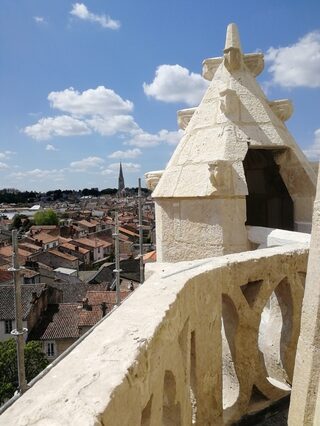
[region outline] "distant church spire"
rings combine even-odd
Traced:
[[[125,188],[124,178],[123,176],[122,165],[120,161],[119,175],[118,182],[118,193],[121,194],[124,192]]]

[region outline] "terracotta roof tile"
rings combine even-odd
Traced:
[[[13,282],[13,276],[12,272],[11,272],[4,270],[0,270],[0,284],[4,283]]]
[[[32,238],[36,241],[44,243],[44,244],[56,241],[58,241],[59,237],[55,236],[42,232],[40,233],[35,235],[34,234]]]
[[[71,243],[68,242],[66,243],[61,244],[61,248],[62,247],[66,248],[75,252],[78,251],[82,254],[86,254],[90,252],[90,250],[82,247],[78,247],[78,249],[76,248],[77,246]]]
[[[66,253],[60,252],[59,250],[51,249],[47,252],[50,253],[54,255],[65,259],[71,261],[76,261],[77,259],[77,257],[71,255]]]
[[[92,228],[96,226],[96,224],[94,224],[86,220],[80,220],[82,221],[78,221],[78,225],[80,225],[90,228]]]
[[[42,319],[32,331],[29,336],[29,340],[52,340],[66,338],[79,338],[79,330],[78,326],[79,320],[79,305],[75,303],[60,303],[62,304],[50,305],[43,316]]]
[[[11,285],[0,285],[0,320],[7,319],[15,319],[14,294],[14,287],[11,283]],[[46,286],[45,284],[26,284],[21,286],[22,308],[23,315],[23,319],[26,319],[31,307],[32,293],[35,292],[39,296],[45,290]]]
[[[136,233],[125,228],[121,227],[119,227],[119,232],[132,236],[137,237],[139,237],[139,234]]]
[[[88,303],[89,309],[81,309],[79,316],[79,327],[83,326],[87,327],[95,325],[102,317],[102,312],[101,305],[104,301],[107,306],[107,312],[109,312],[115,307],[116,303],[116,291],[91,291],[91,290],[86,293],[86,298],[88,299]],[[121,291],[120,296],[121,300],[123,300],[132,292],[126,291]]]

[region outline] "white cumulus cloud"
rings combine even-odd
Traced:
[[[87,157],[81,160],[72,162],[70,163],[70,167],[75,170],[82,171],[84,171],[92,168],[96,168],[100,166],[104,163],[104,160],[100,157],[92,156]]]
[[[43,24],[47,22],[46,21],[44,17],[40,16],[34,16],[33,18],[35,22],[39,24]]]
[[[82,20],[90,21],[91,22],[98,23],[101,27],[110,29],[115,30],[120,28],[120,22],[111,18],[110,16],[103,14],[98,15],[93,13],[88,10],[87,6],[83,3],[74,3],[71,8],[70,14]]]
[[[128,100],[124,100],[111,89],[109,89],[103,86],[99,86],[94,89],[90,89],[80,92],[71,87],[62,91],[54,92],[49,93],[48,98],[51,107],[72,114],[81,116],[88,115],[100,115],[107,116],[123,114],[127,113],[133,110],[133,103]]]
[[[177,64],[175,65],[168,65],[164,64],[157,68],[153,82],[149,84],[143,82],[143,87],[145,94],[158,100],[171,103],[180,102],[186,103],[188,105],[197,105],[201,100],[209,83],[199,74],[191,72],[187,69]]]
[[[52,145],[51,144],[47,144],[46,146],[46,150],[49,151],[58,151],[58,149]]]
[[[115,175],[115,171],[110,169],[104,169],[101,171],[101,175],[104,176],[111,175]]]
[[[22,172],[16,172],[11,174],[10,176],[14,178],[21,179],[26,178],[26,177],[34,180],[41,179],[49,178],[55,180],[57,179],[62,180],[64,177],[64,169],[37,169],[39,168],[31,170]]]
[[[174,131],[170,131],[163,129],[158,132],[159,133],[153,134],[144,131],[141,129],[136,132],[133,136],[127,143],[129,145],[136,146],[140,148],[147,148],[156,146],[162,143],[166,143],[172,145],[176,145],[181,138],[183,134],[183,130]]]
[[[88,127],[86,123],[76,118],[65,115],[61,115],[63,116],[49,117],[40,119],[36,124],[25,127],[23,130],[27,135],[37,140],[45,140],[49,139],[54,136],[67,136],[82,135],[91,133],[91,129]]]
[[[136,158],[142,154],[142,152],[139,148],[135,148],[133,149],[129,149],[124,151],[120,150],[116,151],[112,153],[108,156],[109,158],[120,159]]]
[[[117,133],[129,133],[133,131],[139,127],[135,122],[132,116],[128,115],[114,115],[116,116],[102,117],[96,116],[87,120],[87,124],[95,131],[100,134],[105,136],[109,136],[113,135]]]
[[[72,88],[73,87],[60,91],[54,91],[49,93],[48,98],[51,107],[65,113],[64,115],[42,118],[35,124],[25,127],[22,131],[29,136],[37,140],[47,140],[55,136],[66,136],[83,135],[95,133],[104,136],[110,136],[117,135],[123,139],[125,145],[130,145],[138,147],[152,147],[164,143],[173,145],[177,144],[183,133],[182,131],[169,131],[165,129],[161,130],[155,134],[149,133],[142,129],[136,122],[134,118],[131,114],[134,106],[131,101],[125,100],[112,90],[103,86],[99,86],[95,89],[90,89],[80,92]],[[128,150],[126,151],[120,151],[122,156],[111,158],[135,158],[138,154],[138,150]],[[46,148],[49,151],[57,150],[54,145],[48,144]]]
[[[8,168],[9,167],[6,163],[0,162],[0,170],[4,170]]]
[[[123,162],[122,165],[123,170],[128,173],[132,172],[136,172],[140,171],[140,164],[128,162]],[[119,169],[119,163],[113,163],[108,166],[108,168],[111,170],[118,171]]]
[[[9,159],[13,154],[14,156],[15,152],[9,150],[5,150],[7,151],[0,152],[0,159]]]
[[[304,154],[306,155],[309,160],[316,161],[320,161],[320,128],[314,131],[314,140],[312,144],[307,148],[304,150]]]
[[[272,74],[272,83],[288,88],[297,87],[308,87],[313,88],[320,87],[320,31],[315,31],[307,34],[296,43],[286,47],[273,48],[269,48],[265,57],[266,61],[270,63],[268,71]]]

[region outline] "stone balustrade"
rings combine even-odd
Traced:
[[[172,264],[149,264],[148,279],[137,291],[107,318],[65,358],[2,414],[0,424],[11,425],[82,425],[103,426],[215,425],[230,424],[252,410],[257,410],[288,394],[292,378],[297,340],[299,335],[301,308],[308,251],[308,244],[296,244],[274,247],[213,258]]]

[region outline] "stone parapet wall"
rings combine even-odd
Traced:
[[[63,360],[4,412],[0,419],[0,425],[69,425],[73,424],[98,426],[181,425],[216,425],[229,424],[249,412],[263,407],[287,394],[290,389],[297,340],[299,335],[301,307],[308,250],[307,244],[294,244],[285,246],[235,254],[210,259],[169,264],[150,264],[149,279],[127,300],[107,318]]]

